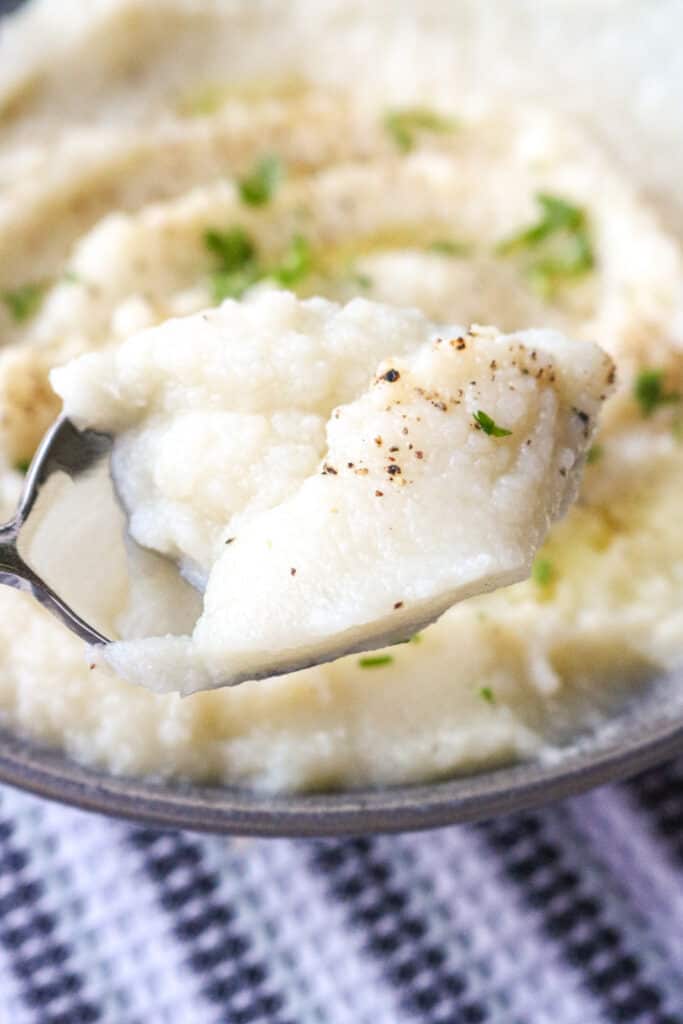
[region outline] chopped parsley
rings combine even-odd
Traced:
[[[280,263],[269,272],[269,276],[271,276],[282,285],[289,287],[299,282],[310,272],[312,265],[312,255],[310,245],[306,238],[297,233],[292,239]]]
[[[417,644],[421,643],[423,638],[421,633],[417,633],[412,635],[409,639],[409,643]]]
[[[238,186],[240,197],[245,204],[253,206],[261,206],[269,202],[281,181],[283,177],[283,164],[276,155],[266,155],[257,162],[249,173],[239,181]]]
[[[409,152],[414,148],[416,141],[416,135],[421,132],[442,133],[452,132],[456,127],[456,122],[452,119],[427,108],[416,107],[410,108],[396,109],[385,114],[383,121],[384,128],[391,137],[398,149],[404,152]]]
[[[545,193],[540,193],[535,197],[541,211],[537,221],[499,243],[496,250],[499,255],[532,254],[525,264],[525,273],[532,286],[544,297],[550,297],[561,283],[582,277],[594,268],[595,260],[586,212],[565,199]]]
[[[240,227],[234,227],[224,231],[210,229],[205,232],[204,239],[207,249],[218,257],[221,261],[223,270],[228,271],[243,269],[245,265],[254,260],[256,255],[256,248],[253,242],[246,232]]]
[[[224,104],[229,93],[225,86],[214,84],[206,84],[189,94],[179,99],[177,108],[179,114],[186,116],[209,116],[217,112]]]
[[[2,299],[16,323],[23,323],[37,313],[43,299],[45,288],[45,284],[35,283],[28,283],[13,290],[5,291],[2,295]]]
[[[454,258],[463,258],[471,255],[472,247],[470,244],[447,239],[438,239],[433,241],[427,246],[427,250],[434,253]]]
[[[509,430],[496,424],[495,421],[485,412],[480,410],[473,414],[473,418],[478,425],[487,435],[495,437],[501,437],[510,436],[512,432]]]
[[[594,443],[588,450],[586,454],[586,463],[590,465],[594,464],[600,460],[604,454],[602,446],[600,444]]]
[[[393,663],[394,659],[391,655],[385,654],[383,655],[379,655],[363,656],[358,659],[358,663],[361,668],[373,668],[385,666]]]
[[[552,562],[548,558],[539,557],[534,562],[532,568],[532,580],[539,586],[544,588],[550,586],[556,578],[556,571]]]
[[[371,288],[373,284],[373,279],[367,274],[363,272],[353,272],[350,279],[356,285],[364,290],[367,290]]]
[[[642,369],[634,381],[633,394],[640,406],[643,417],[649,418],[660,406],[680,402],[681,396],[679,392],[665,390],[664,371],[660,369]]]
[[[243,293],[262,276],[257,257],[256,248],[248,234],[241,227],[237,226],[224,231],[210,229],[205,232],[204,241],[206,248],[217,257],[219,265],[211,276],[211,280],[214,302],[219,303],[228,298],[240,298]]]
[[[309,242],[302,236],[297,234],[292,238],[279,263],[269,267],[260,260],[255,243],[243,228],[236,226],[225,231],[207,230],[204,235],[204,245],[217,259],[218,265],[211,275],[214,302],[219,303],[228,298],[240,298],[247,289],[259,281],[270,278],[287,287],[291,287],[303,279],[312,269],[312,255]]]
[[[25,475],[30,467],[31,459],[29,458],[23,458],[15,461],[14,465],[14,469],[19,472]]]
[[[495,704],[495,696],[493,691],[490,686],[485,686],[480,688],[479,692],[479,696],[485,701],[490,704]]]

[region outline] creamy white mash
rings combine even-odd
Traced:
[[[147,772],[289,789],[426,779],[544,752],[611,717],[622,698],[681,661],[683,649],[683,533],[680,522],[683,302],[680,181],[683,142],[674,117],[683,95],[673,9],[630,0],[605,12],[596,3],[496,4],[429,1],[396,17],[394,4],[318,3],[218,4],[205,0],[103,0],[94,5],[39,0],[0,35],[0,389],[3,509],[9,516],[21,485],[21,466],[60,407],[47,378],[52,368],[159,323],[276,283],[300,294],[346,301],[359,294],[393,306],[414,306],[441,323],[494,323],[507,333],[544,326],[603,346],[617,363],[618,391],[607,400],[577,504],[551,532],[528,581],[460,604],[420,634],[418,642],[391,648],[370,668],[355,655],[314,669],[185,698],[151,694],[84,660],[81,644],[20,593],[0,590],[0,708],[9,725],[118,772]]]
[[[204,609],[191,637],[160,636],[118,642],[104,648],[105,660],[126,678],[158,690],[187,692],[278,674],[409,638],[459,601],[524,579],[552,521],[564,513],[577,492],[583,457],[593,438],[600,404],[612,389],[614,363],[594,345],[538,330],[503,336],[493,329],[434,324],[419,313],[355,299],[344,308],[319,298],[301,302],[289,293],[264,293],[152,328],[105,352],[86,355],[51,374],[66,414],[75,424],[115,434],[111,468],[136,541],[178,561],[185,575],[205,590]]]

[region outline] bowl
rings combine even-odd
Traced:
[[[63,754],[7,732],[0,733],[0,780],[38,795],[84,809],[163,828],[180,828],[213,833],[267,837],[324,837],[419,830],[484,819],[533,808],[580,793],[598,785],[625,778],[683,751],[683,714],[672,718],[670,701],[662,700],[659,687],[655,685],[646,698],[631,705],[608,727],[583,738],[549,760],[535,760],[428,784],[293,795],[279,795],[233,787],[203,785],[159,779],[121,777],[79,764]]]

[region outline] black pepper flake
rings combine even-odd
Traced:
[[[382,379],[390,383],[394,383],[400,378],[400,374],[397,370],[392,368],[382,375]]]
[[[297,571],[295,567],[292,567],[290,570],[290,574],[291,576],[295,576]]]
[[[393,606],[394,610],[397,610],[403,607],[403,601],[396,601]]]
[[[420,459],[421,460],[424,456],[424,452],[421,450],[416,450],[415,453],[416,458]]]
[[[407,427],[403,427],[402,430],[402,434],[405,436],[409,434],[409,431]]]
[[[329,465],[325,463],[323,466],[322,473],[324,475],[337,475],[337,471],[334,467]]]
[[[559,472],[562,477],[566,477],[567,475],[567,470],[564,468],[560,468]]]
[[[613,365],[609,372],[607,379],[607,384],[612,385],[616,378],[616,369]]]
[[[397,475],[401,473],[401,469],[398,465],[394,464],[387,465],[387,472],[391,475]]]
[[[347,467],[351,469],[354,468],[354,463],[352,462],[348,462],[347,465]]]
[[[374,443],[378,446],[380,446],[383,444],[383,440],[381,436],[376,436],[374,439]]]
[[[382,491],[378,490],[375,491],[375,496],[380,497],[384,496]]]
[[[456,341],[455,346],[458,351],[463,351],[466,347],[466,342],[464,338],[460,337]]]
[[[230,537],[225,540],[225,544],[228,545],[234,542],[235,538],[236,537]]]
[[[584,411],[574,407],[573,410],[578,417],[583,424],[588,425],[590,421],[589,415]]]
[[[399,446],[394,446],[390,447],[389,451],[393,453],[400,451]]]

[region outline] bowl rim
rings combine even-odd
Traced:
[[[669,720],[639,727],[628,739],[597,734],[549,763],[536,759],[442,781],[350,790],[285,795],[252,789],[116,775],[78,763],[63,753],[6,731],[0,733],[0,781],[39,796],[90,811],[162,829],[180,829],[217,834],[290,838],[330,837],[423,830],[535,809],[606,783],[624,779],[683,751],[683,720]]]

